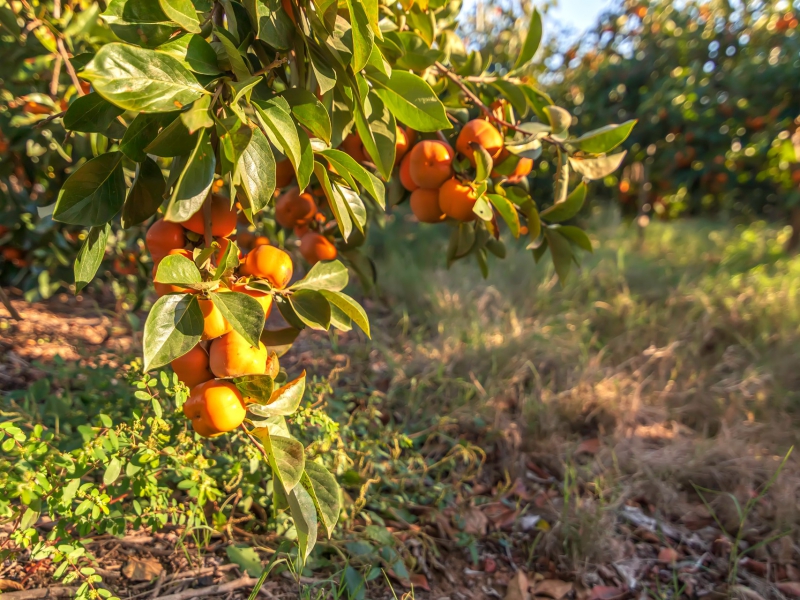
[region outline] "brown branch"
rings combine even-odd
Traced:
[[[57,40],[57,47],[64,62],[73,84],[76,89],[76,93],[80,96],[85,95],[81,86],[80,81],[74,68],[70,61],[63,39],[59,38]]]
[[[464,93],[484,114],[488,119],[501,127],[505,128],[528,135],[532,133],[517,125],[506,121],[496,116],[464,83],[460,77],[437,60],[434,64],[439,71],[459,87]],[[554,145],[561,149],[565,149],[562,142],[549,136],[543,136],[542,140]]]
[[[243,587],[254,587],[258,580],[245,575],[237,579],[226,583],[219,584],[197,589],[188,589],[174,594],[162,595],[159,600],[187,600],[197,597],[209,596],[222,597],[226,594]],[[273,597],[270,593],[268,597]],[[262,593],[266,593],[265,589]]]
[[[261,69],[255,72],[253,76],[259,76],[264,74],[288,62],[288,59],[285,57],[277,58]]]
[[[34,126],[34,128],[39,128],[54,120],[63,117],[67,111],[61,111],[61,112],[50,115],[43,119],[37,122]]]
[[[30,590],[14,592],[7,592],[2,594],[3,600],[31,600],[43,598],[64,598],[71,597],[74,593],[76,588],[59,586],[61,587],[32,589]]]
[[[50,95],[53,97],[57,97],[58,93],[58,88],[61,70],[63,59],[59,53],[56,57],[51,78],[49,89]]]
[[[12,318],[18,321],[23,320],[20,314],[13,305],[3,289],[0,286],[0,301],[6,308],[9,312]]]

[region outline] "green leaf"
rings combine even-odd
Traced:
[[[215,306],[219,309],[223,316],[231,325],[235,331],[244,337],[246,341],[256,348],[259,344],[259,339],[265,323],[265,312],[260,303],[253,297],[240,292],[229,292],[225,293],[214,293],[210,295]]]
[[[63,124],[65,129],[73,131],[86,132],[105,133],[118,116],[124,113],[123,109],[117,107],[107,101],[94,91],[84,96],[76,98],[69,106],[63,118]]]
[[[218,38],[230,63],[231,67],[238,81],[244,81],[250,78],[252,74],[244,58],[241,54],[238,49],[236,40],[230,32],[222,27],[215,27],[214,31]]]
[[[519,87],[525,96],[528,104],[536,114],[540,121],[545,122],[550,122],[547,114],[544,110],[544,108],[553,104],[553,102],[549,95],[531,85],[520,85]]]
[[[248,218],[262,210],[271,202],[276,186],[276,166],[274,157],[268,141],[260,129],[254,128],[251,140],[239,159],[239,172],[241,179],[241,186],[249,203],[245,210]]]
[[[281,356],[289,350],[301,331],[292,327],[287,327],[279,330],[267,330],[263,331],[260,338],[262,343],[271,351],[276,352],[278,356]]]
[[[109,463],[104,473],[103,480],[104,485],[108,486],[114,483],[117,479],[121,471],[121,464],[118,458],[114,457]]]
[[[214,122],[209,111],[211,100],[211,96],[203,96],[194,102],[189,110],[181,113],[180,118],[190,134],[194,134],[198,129],[207,128],[214,126]]]
[[[305,383],[306,373],[304,370],[299,377],[286,384],[273,392],[267,401],[254,405],[249,406],[249,410],[254,414],[265,417],[282,416],[287,416],[293,414],[297,410],[305,392]]]
[[[339,193],[332,188],[327,170],[320,162],[314,161],[314,172],[321,186],[330,206],[345,241],[347,241],[353,229],[353,225],[351,217],[344,200]]]
[[[94,277],[102,262],[110,230],[110,224],[106,223],[105,225],[97,226],[91,228],[79,251],[74,264],[74,272],[76,289],[76,293],[81,291]]]
[[[197,34],[201,32],[200,23],[194,6],[190,0],[159,0],[159,4],[166,15],[185,30],[191,33]]]
[[[564,201],[555,204],[540,213],[540,217],[546,221],[554,223],[563,222],[576,216],[582,207],[586,197],[587,187],[585,183],[581,183],[570,193]]]
[[[122,166],[122,152],[109,152],[87,161],[71,174],[60,190],[53,214],[53,219],[65,223],[88,226],[97,226],[105,224],[117,214],[123,205],[125,193],[125,184]]]
[[[588,252],[593,253],[593,246],[587,234],[580,228],[573,226],[554,226],[550,229],[557,229],[558,233],[565,237],[576,246]]]
[[[216,75],[220,73],[216,53],[208,41],[200,35],[186,34],[171,40],[159,46],[154,50],[171,56],[182,63],[185,68],[196,73],[208,75]]]
[[[533,58],[541,42],[543,29],[541,17],[537,9],[534,7],[532,12],[528,30],[522,49],[514,65],[515,69],[525,65]]]
[[[559,279],[560,284],[563,286],[569,274],[574,258],[571,246],[569,242],[566,238],[559,234],[558,229],[545,228],[544,233],[548,243],[555,269]]]
[[[244,398],[255,402],[256,406],[250,406],[249,409],[255,408],[257,405],[267,404],[272,396],[274,387],[274,380],[270,375],[260,374],[258,375],[247,375],[234,378],[233,382],[242,394]]]
[[[240,82],[228,82],[234,93],[234,95],[230,105],[237,105],[243,97],[249,103],[253,88],[260,83],[264,79],[263,75],[255,75]]]
[[[238,566],[251,577],[258,577],[262,571],[262,564],[260,558],[254,549],[244,544],[231,544],[226,547],[226,553],[230,561]]]
[[[303,88],[290,88],[281,94],[287,101],[291,108],[291,113],[299,122],[305,126],[316,136],[322,139],[329,144],[331,140],[331,125],[330,118],[326,109],[313,93]]]
[[[570,144],[576,146],[584,152],[592,154],[603,154],[609,152],[620,145],[630,134],[633,128],[636,124],[638,120],[630,120],[620,124],[611,124],[589,132],[575,139],[569,140]]]
[[[602,179],[615,171],[619,168],[628,151],[623,151],[613,155],[595,158],[579,159],[573,157],[569,157],[569,163],[574,171],[582,175],[587,179],[592,180]]]
[[[551,105],[543,108],[544,113],[547,115],[552,127],[552,131],[554,135],[561,135],[567,131],[572,122],[572,115],[566,110],[557,106]]]
[[[183,112],[180,117],[173,120],[144,148],[144,153],[167,158],[189,154],[196,145],[198,136],[192,134],[185,123],[183,117]]]
[[[143,336],[144,371],[161,368],[189,351],[200,341],[204,326],[204,318],[195,294],[168,294],[158,299],[151,309],[145,324]]]
[[[324,467],[314,462],[305,462],[305,470],[300,482],[303,488],[310,494],[329,539],[331,537],[341,511],[339,486],[333,475]]]
[[[344,313],[364,331],[368,337],[371,337],[368,318],[362,306],[352,298],[340,292],[324,289],[319,292],[332,304]]]
[[[167,41],[175,31],[175,24],[171,23],[159,4],[158,0],[111,0],[106,10],[100,15],[116,36],[125,41],[138,46],[152,47],[157,46]]]
[[[276,97],[266,101],[254,101],[253,103],[262,119],[273,141],[290,161],[294,167],[300,189],[304,189],[308,186],[313,168],[313,155],[307,135],[296,126],[292,118],[288,103],[283,97]]]
[[[296,486],[287,496],[289,506],[297,531],[299,550],[299,557],[303,565],[316,544],[318,526],[316,508],[310,494],[301,486]]]
[[[484,221],[491,221],[493,217],[491,206],[485,195],[481,194],[478,197],[471,211],[477,216]]]
[[[217,281],[227,274],[230,274],[240,264],[238,255],[239,253],[239,249],[235,241],[231,240],[226,247],[223,255],[218,259],[218,263],[213,275],[213,280]]]
[[[346,179],[353,189],[357,189],[356,182],[360,183],[364,188],[366,192],[372,196],[381,207],[385,209],[385,186],[378,178],[366,169],[345,152],[335,149],[326,149],[317,153],[326,158],[341,176]]]
[[[380,78],[372,77],[371,81],[376,85],[375,91],[398,120],[413,127],[416,131],[429,132],[451,129],[452,125],[447,117],[444,106],[432,89],[424,80],[412,73],[398,69],[394,69],[390,78]]]
[[[21,30],[17,21],[16,15],[8,6],[2,6],[0,9],[0,25],[11,33],[14,37],[18,39],[21,33]]]
[[[390,178],[394,164],[396,149],[396,121],[394,116],[386,107],[381,98],[371,91],[365,103],[370,109],[366,113],[361,110],[360,105],[356,103],[355,121],[357,130],[366,151],[386,181]]]
[[[173,188],[165,214],[167,220],[177,222],[184,222],[201,209],[203,202],[208,195],[213,181],[216,162],[215,155],[209,139],[209,129],[203,129],[197,136],[197,140],[194,148],[190,154],[176,157],[173,161],[173,169],[179,174]]]
[[[268,458],[269,463],[276,477],[280,481],[287,493],[291,491],[299,482],[305,467],[304,448],[300,442],[291,438],[271,434],[268,428],[259,427],[250,432],[263,442]]]
[[[185,285],[199,283],[203,280],[198,268],[192,260],[184,256],[177,254],[172,254],[163,258],[158,265],[156,274],[155,281],[159,283],[168,284]]]
[[[525,95],[518,85],[502,79],[498,79],[490,84],[496,89],[509,101],[514,109],[520,117],[524,117],[528,109],[528,103]]]
[[[349,275],[346,267],[338,260],[319,262],[314,265],[303,279],[293,284],[289,289],[294,290],[306,289],[313,290],[324,290],[339,291],[345,288],[349,279]]]
[[[519,238],[520,232],[520,225],[519,216],[515,207],[507,198],[498,194],[487,194],[486,196],[508,226],[510,231],[515,238]]]
[[[127,110],[147,112],[169,112],[189,104],[206,92],[191,73],[176,59],[166,54],[121,43],[110,43],[102,46],[93,59],[88,63],[80,76],[90,81],[99,94],[112,103]]]
[[[294,292],[289,298],[289,302],[300,320],[309,327],[316,330],[327,330],[330,326],[330,306],[327,300],[319,291],[307,289],[301,289]]]
[[[154,160],[146,156],[143,162],[138,165],[134,180],[123,205],[121,219],[121,227],[126,228],[143,223],[157,212],[163,200],[166,185],[160,168]]]
[[[474,179],[474,183],[478,184],[482,183],[488,179],[493,167],[493,160],[487,150],[477,142],[470,142],[470,147],[472,148],[476,166],[476,174]]]
[[[160,128],[178,116],[177,112],[170,113],[141,113],[135,117],[128,127],[120,143],[120,150],[129,158],[137,162],[144,162],[147,157],[145,149],[158,135]]]
[[[239,160],[249,145],[253,135],[253,131],[249,125],[243,124],[239,117],[234,115],[226,118],[216,120],[216,129],[219,139],[220,175],[231,173],[231,181],[233,185],[240,183]],[[231,196],[236,195],[232,192]]]
[[[360,0],[346,0],[350,14],[350,18],[353,52],[351,64],[354,72],[359,72],[365,67],[369,59],[372,49],[374,41],[373,31],[370,25],[368,16]]]

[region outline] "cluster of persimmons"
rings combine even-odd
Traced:
[[[245,416],[247,400],[229,379],[246,375],[272,374],[277,365],[274,358],[270,357],[264,344],[254,347],[234,330],[209,295],[234,291],[244,293],[257,300],[268,317],[272,308],[273,296],[267,292],[249,287],[251,281],[267,282],[274,289],[283,289],[289,284],[293,271],[292,260],[287,252],[271,245],[263,237],[250,252],[240,258],[238,274],[221,282],[220,288],[197,296],[204,319],[202,341],[185,354],[170,363],[180,380],[190,388],[190,397],[183,407],[184,413],[190,420],[196,432],[204,436],[214,436],[234,429],[241,424]],[[146,245],[154,264],[154,279],[160,262],[168,255],[180,254],[191,260],[194,256],[192,238],[200,239],[206,230],[202,209],[183,223],[177,223],[159,219],[149,227],[146,237]],[[211,233],[217,245],[215,260],[220,260],[226,250],[237,223],[237,211],[228,198],[214,195],[211,200]],[[159,297],[171,293],[197,293],[193,290],[176,285],[154,282]]]

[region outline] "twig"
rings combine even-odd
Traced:
[[[63,39],[59,38],[57,40],[57,47],[64,62],[73,84],[76,89],[76,93],[80,96],[85,95],[81,86],[80,81],[74,68],[71,63],[64,44]]]
[[[43,119],[37,122],[34,126],[34,128],[39,128],[54,120],[63,117],[67,111],[62,111],[52,115],[50,115]]]
[[[226,583],[195,589],[189,589],[173,594],[161,596],[160,600],[188,600],[195,597],[214,596],[218,597],[243,587],[255,586],[258,580],[245,575],[243,577]]]
[[[259,451],[265,459],[269,464],[269,455],[263,447],[254,437],[247,429],[243,422],[240,426],[243,431],[253,444]]]
[[[255,72],[253,76],[259,76],[264,74],[288,62],[287,57],[281,57],[277,58],[261,69]]]
[[[43,598],[62,598],[71,597],[75,591],[74,587],[63,587],[42,588],[16,592],[5,593],[1,594],[4,600],[31,600]]]
[[[13,305],[3,289],[0,286],[0,301],[6,308],[9,312],[12,318],[18,321],[23,320],[20,314]]]
[[[56,56],[55,63],[53,69],[49,90],[52,97],[57,97],[58,93],[58,88],[61,69],[63,59],[60,54]]]

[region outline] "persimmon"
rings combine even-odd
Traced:
[[[439,190],[439,205],[441,209],[447,216],[460,221],[473,221],[476,217],[472,210],[477,200],[474,190],[454,177],[444,183]]]
[[[231,287],[232,291],[239,292],[246,294],[257,300],[264,310],[266,317],[269,317],[272,308],[273,298],[271,294],[251,289],[247,289],[246,284],[238,282]]]
[[[410,172],[411,157],[408,153],[401,161],[399,169],[399,178],[402,185],[405,189],[412,192],[420,187],[415,183],[411,177]]]
[[[291,279],[293,272],[291,257],[285,251],[270,245],[263,245],[255,248],[246,255],[244,267],[247,274],[268,280],[275,288],[284,289]]]
[[[23,111],[29,114],[41,115],[50,114],[54,112],[54,108],[32,101],[27,101],[23,106]]]
[[[217,377],[222,378],[264,374],[266,370],[267,349],[260,341],[258,347],[253,347],[245,338],[235,331],[230,332],[214,340],[211,344],[209,352],[209,365],[212,373]]]
[[[405,127],[405,133],[407,140],[409,149],[415,145],[417,141],[417,132],[409,127]]]
[[[159,297],[172,293],[195,293],[191,289],[182,287],[174,284],[166,284],[155,281],[156,276],[158,269],[158,264],[155,264],[152,271],[153,284],[156,292]],[[192,252],[186,249],[179,248],[169,251],[168,255],[181,255],[191,260],[193,257]]]
[[[300,253],[308,263],[313,265],[320,261],[331,260],[335,259],[338,253],[336,248],[328,238],[318,233],[309,231],[302,236],[300,243]]]
[[[293,187],[280,196],[275,207],[275,218],[279,225],[285,228],[290,229],[308,224],[314,217],[317,212],[317,206],[313,196],[309,193],[300,193],[299,188]]]
[[[403,158],[409,149],[410,147],[409,140],[405,130],[399,126],[396,126],[396,137],[395,160],[394,164],[397,165]]]
[[[243,422],[246,412],[243,397],[234,384],[225,381],[211,380],[195,386],[191,391],[190,397],[183,406],[184,415],[191,420],[194,430],[202,436],[209,437],[233,430]]]
[[[155,264],[158,264],[171,250],[180,249],[186,244],[185,229],[181,224],[167,221],[163,219],[159,219],[152,224],[148,229],[145,239],[146,246]]]
[[[454,154],[450,146],[438,140],[423,140],[415,145],[409,153],[409,174],[412,181],[419,187],[429,189],[435,189],[439,187],[452,176],[452,163]]]
[[[493,159],[497,158],[503,149],[503,138],[500,132],[496,128],[486,121],[481,119],[474,119],[466,124],[462,129],[456,141],[456,150],[467,158],[472,165],[475,166],[475,160],[471,142],[475,142],[485,149]]]
[[[419,221],[423,223],[437,223],[445,219],[445,215],[439,205],[439,190],[433,190],[420,188],[411,193],[410,202],[410,208]]]
[[[253,242],[253,246],[256,247],[266,245],[270,245],[270,241],[268,237],[264,236],[257,236]]]
[[[348,154],[355,160],[360,163],[369,160],[364,150],[362,141],[358,133],[352,133],[345,137],[340,146],[340,149]]]
[[[199,305],[204,318],[204,327],[202,335],[202,340],[209,340],[214,339],[226,334],[232,330],[232,327],[219,310],[210,298],[198,298]],[[214,293],[225,293],[221,290],[220,292],[211,292]]]
[[[209,357],[206,351],[202,346],[198,344],[185,354],[172,361],[171,365],[179,380],[191,388],[215,378],[209,367]]]
[[[231,205],[231,200],[223,196],[211,195],[211,234],[215,237],[226,237],[230,235],[235,231],[237,222],[237,212]],[[190,231],[203,235],[205,231],[204,214],[204,210],[202,207],[186,221],[181,224]]]
[[[276,163],[276,188],[282,188],[290,185],[295,176],[294,168],[289,159],[283,159]]]

